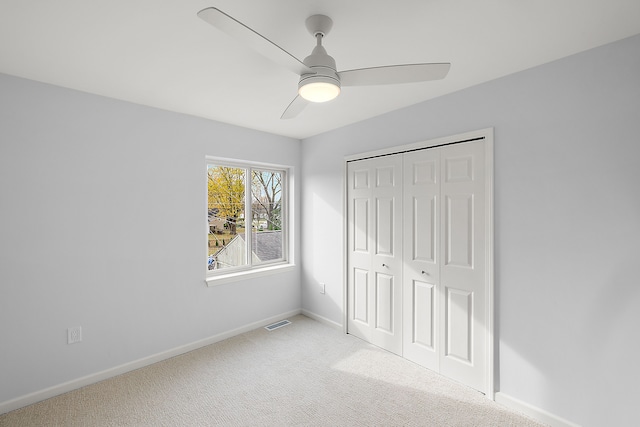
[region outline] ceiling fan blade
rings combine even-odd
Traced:
[[[451,65],[450,63],[424,63],[420,64],[414,64],[385,66],[350,70],[338,72],[342,86],[355,86],[378,85],[408,83],[419,82],[442,79],[447,75]]]
[[[280,119],[290,119],[295,117],[310,103],[302,97],[297,95],[285,110],[282,115]]]
[[[301,61],[285,50],[268,39],[236,19],[214,7],[210,7],[202,10],[196,14],[203,20],[227,34],[244,43],[268,59],[290,70],[299,75],[312,71]]]

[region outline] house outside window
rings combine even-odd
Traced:
[[[288,196],[288,172],[286,168],[264,165],[225,161],[207,158],[207,178],[208,198],[207,209],[207,277],[214,277],[235,272],[248,271],[288,262],[288,224],[287,220]]]

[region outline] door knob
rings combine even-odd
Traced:
[[[383,267],[389,267],[387,265],[383,263],[382,266]]]
[[[422,270],[421,273],[421,274],[425,275],[429,275],[426,271]]]

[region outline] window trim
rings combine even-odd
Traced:
[[[251,181],[251,170],[256,169],[272,172],[278,172],[283,174],[282,187],[282,224],[281,228],[283,245],[282,250],[282,258],[272,261],[267,261],[251,265],[251,227],[247,233],[246,223],[247,219],[245,214],[245,241],[247,241],[248,261],[247,265],[231,269],[217,270],[208,270],[206,261],[209,252],[208,241],[208,232],[209,228],[207,211],[208,207],[208,190],[204,190],[207,209],[205,209],[205,223],[207,232],[205,242],[205,256],[204,263],[206,271],[205,282],[209,287],[241,280],[289,271],[295,267],[293,260],[293,243],[292,218],[294,202],[293,197],[293,167],[286,165],[249,161],[211,156],[205,156],[205,170],[208,174],[209,165],[247,169],[245,179]],[[245,191],[245,206],[251,206],[252,200],[252,191]]]
[[[251,269],[239,271],[235,271],[231,273],[207,276],[205,280],[205,284],[210,287],[215,286],[222,285],[238,281],[252,279],[266,276],[274,274],[283,273],[294,270],[295,264],[288,262],[282,262],[278,264],[271,264],[267,266],[262,266]]]

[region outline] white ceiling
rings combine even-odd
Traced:
[[[301,139],[538,65],[597,46],[640,33],[640,0],[409,0],[392,2],[387,0],[109,0],[0,0],[0,72],[141,104]],[[336,59],[339,70],[416,62],[452,62],[451,71],[445,80],[392,86],[346,87],[337,99],[328,103],[310,105],[293,120],[279,120],[283,111],[296,94],[298,77],[268,60],[199,19],[195,13],[213,5],[256,30],[301,59],[308,55],[316,42],[303,25],[308,16],[319,13],[332,17],[334,28],[324,41],[327,52]]]

